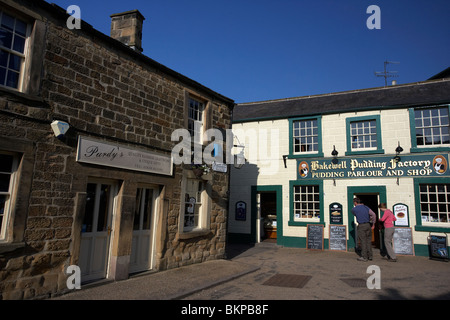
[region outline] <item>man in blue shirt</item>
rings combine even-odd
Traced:
[[[356,218],[358,223],[357,232],[357,237],[361,244],[361,256],[356,260],[363,261],[372,260],[373,256],[371,238],[372,240],[372,231],[371,223],[374,224],[374,216],[376,219],[375,213],[369,211],[373,210],[362,204],[359,198],[355,197],[353,200],[354,206],[351,211]]]

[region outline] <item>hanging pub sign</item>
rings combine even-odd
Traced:
[[[330,219],[330,224],[342,224],[343,222],[342,205],[339,203],[333,203],[329,205]]]
[[[421,155],[413,155],[403,156],[398,160],[391,156],[342,158],[336,159],[327,159],[315,160],[311,159],[305,160],[297,160],[297,177],[299,180],[304,179],[337,179],[360,178],[380,178],[393,177],[397,178],[402,177],[429,177],[450,176],[450,171],[448,167],[449,163],[449,159],[447,154]]]

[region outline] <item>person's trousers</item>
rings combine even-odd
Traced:
[[[371,227],[369,223],[358,224],[357,230],[358,234],[358,238],[361,244],[361,256],[366,259],[372,259],[373,255],[372,250],[372,242],[371,244],[372,236]]]
[[[392,241],[393,241],[393,237],[395,230],[394,226],[390,228],[385,228],[384,231],[384,240],[387,253],[390,259],[396,259],[396,255],[394,251]]]

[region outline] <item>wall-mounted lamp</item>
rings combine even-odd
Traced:
[[[54,120],[51,124],[51,127],[53,131],[55,136],[59,139],[60,139],[66,134],[70,127],[70,125],[66,122],[58,120]]]
[[[288,155],[283,155],[282,157],[283,159],[285,169],[286,167],[287,169],[287,159]]]
[[[401,156],[399,156],[402,151],[403,153],[403,148],[401,147],[399,141],[398,143],[398,147],[395,149],[396,155],[394,158],[395,161],[398,162],[399,162],[401,158],[399,157]]]
[[[242,148],[242,149],[239,154],[235,154],[234,157],[234,168],[239,169],[241,169],[244,165],[246,161],[244,153],[244,150],[245,146],[238,145],[234,145],[234,147],[238,147]]]
[[[333,152],[332,150],[331,154],[335,159],[338,155],[338,152],[335,147],[335,144],[333,147]]]
[[[333,151],[331,153],[332,157],[333,155],[332,163],[335,164],[338,162],[337,155],[338,157],[338,152],[335,147],[335,144],[333,147]]]

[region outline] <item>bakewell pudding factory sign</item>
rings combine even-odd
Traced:
[[[363,158],[328,159],[318,160],[297,160],[297,175],[298,179],[328,179],[361,178],[409,177],[430,177],[447,176],[450,174],[449,165],[449,159],[447,154],[442,155],[417,155],[403,156],[397,159],[391,156]]]

